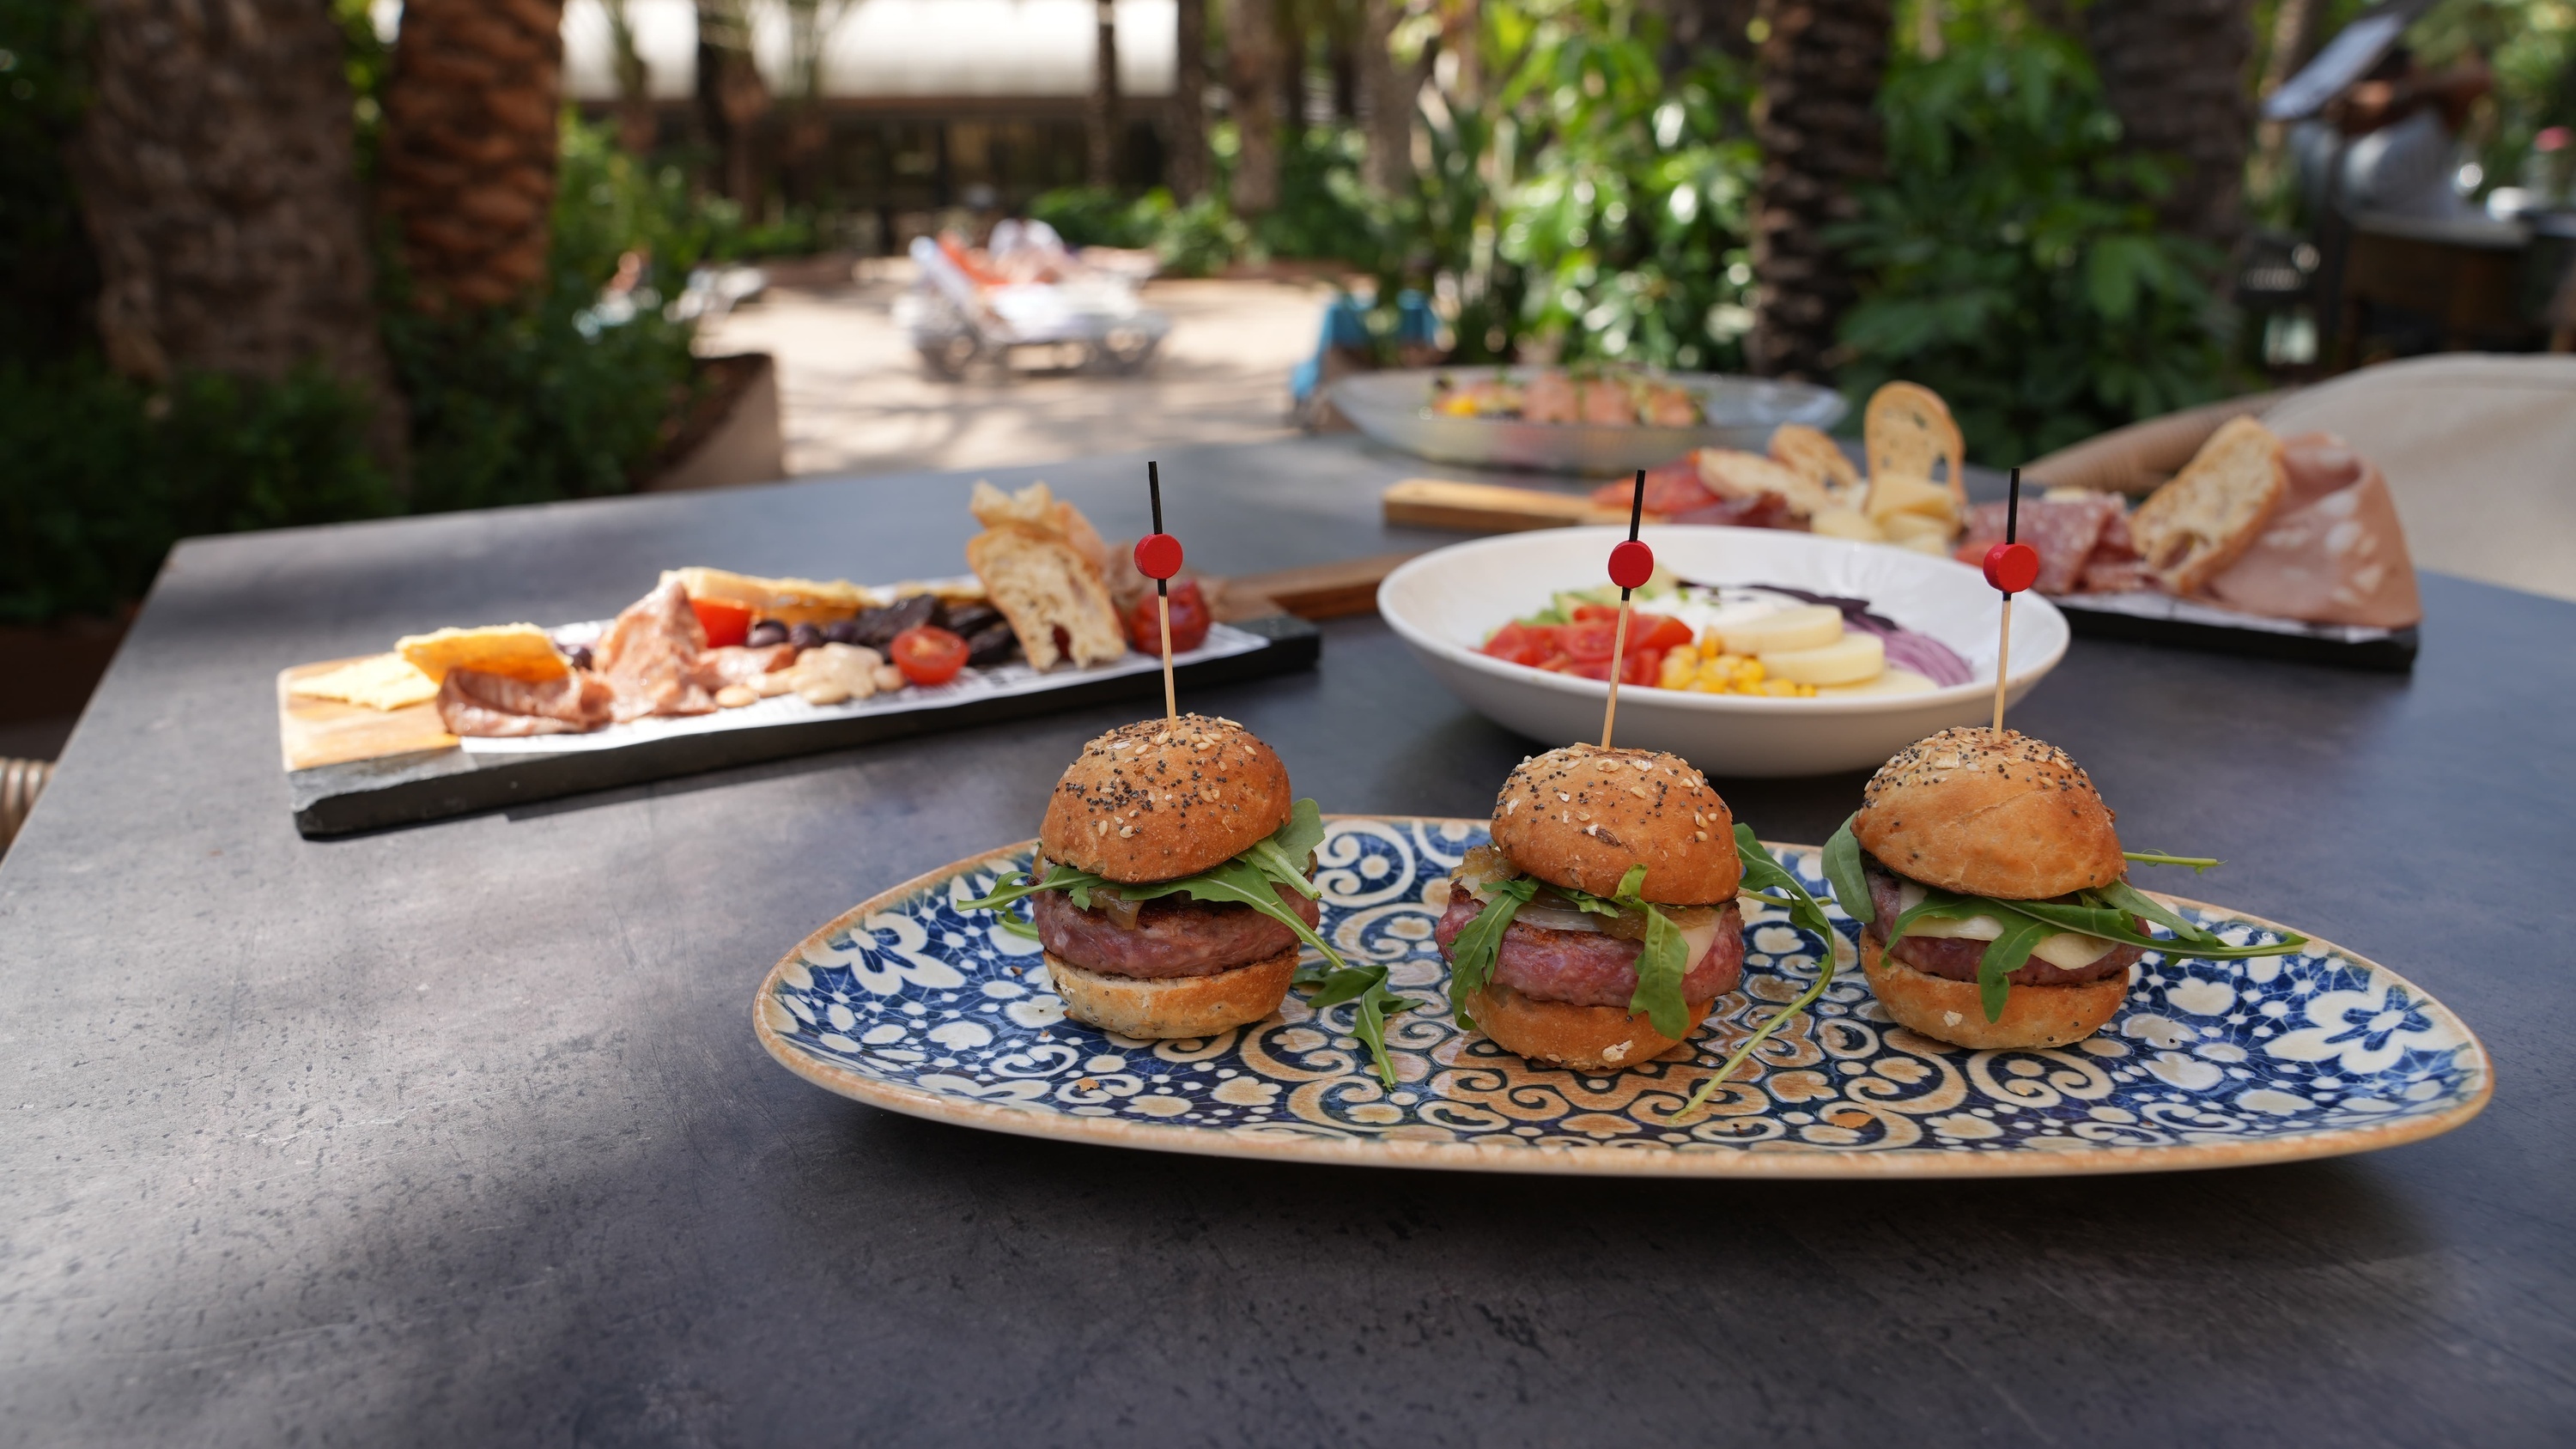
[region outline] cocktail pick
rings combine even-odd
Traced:
[[[1621,675],[1623,671],[1625,637],[1629,627],[1632,589],[1643,586],[1653,576],[1654,562],[1651,549],[1638,538],[1646,473],[1642,468],[1636,472],[1628,539],[1616,545],[1609,556],[1609,572],[1613,582],[1621,586],[1621,603],[1615,634],[1601,748],[1611,749]]]
[[[2019,468],[2011,470],[2006,541],[1990,547],[1983,561],[1983,577],[2002,594],[1996,685],[1992,726],[1999,735],[2004,729],[2006,695],[2009,673],[2009,642],[2013,595],[2031,587],[2040,572],[2040,558],[2035,548],[2017,543],[2018,504],[2020,488]]]
[[[1148,461],[1149,483],[1154,531],[1135,544],[1134,563],[1140,572],[1156,581],[1164,688],[1168,721],[1177,722],[1177,713],[1169,615],[1168,581],[1183,564],[1183,548],[1178,540],[1164,531],[1157,462]]]

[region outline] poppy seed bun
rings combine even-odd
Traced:
[[[1492,841],[1521,869],[1553,884],[1608,897],[1634,864],[1648,867],[1639,894],[1648,903],[1710,906],[1734,899],[1741,876],[1731,812],[1697,769],[1671,754],[1576,744],[1526,759],[1508,778],[1496,801],[1491,826]]]
[[[1126,977],[1076,966],[1050,953],[1042,953],[1055,993],[1063,1000],[1068,1017],[1123,1036],[1145,1039],[1203,1038],[1268,1018],[1280,1008],[1295,974],[1300,948],[1294,944],[1273,957],[1210,975],[1157,978]]]
[[[1647,1016],[1616,1007],[1579,1005],[1536,999],[1500,983],[1490,983],[1468,994],[1465,1005],[1477,1028],[1497,1044],[1535,1064],[1555,1065],[1588,1072],[1618,1071],[1655,1059],[1680,1043],[1654,1029]],[[1688,1022],[1684,1037],[1699,1029],[1715,1003],[1713,999],[1687,1004]]]
[[[2086,773],[2059,749],[2017,732],[1958,726],[1922,739],[1891,758],[1870,780],[1852,829],[1859,844],[1892,872],[1944,890],[2009,900],[2042,900],[2119,881],[2127,869],[2113,819]]]
[[[1272,834],[1288,817],[1293,802],[1286,767],[1266,744],[1231,720],[1184,714],[1177,721],[1151,720],[1121,727],[1090,741],[1064,773],[1050,799],[1038,837],[1045,856],[1116,882],[1151,883],[1186,877],[1222,863]]]
[[[1931,975],[1885,955],[1875,930],[1863,933],[1860,956],[1867,981],[1882,1008],[1897,1022],[1917,1034],[1972,1049],[2032,1049],[2061,1047],[2091,1036],[2115,1016],[2127,996],[2129,972],[2123,971],[2096,981],[2070,985],[2012,985],[1999,1020],[1986,1020],[1978,984]]]

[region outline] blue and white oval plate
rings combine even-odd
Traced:
[[[1453,1024],[1445,1004],[1446,967],[1432,939],[1453,865],[1487,834],[1482,821],[1340,816],[1318,853],[1324,934],[1349,960],[1388,963],[1391,986],[1419,1005],[1387,1022],[1398,1086],[1380,1083],[1342,1005],[1317,1014],[1293,991],[1276,1017],[1211,1039],[1154,1042],[1117,1037],[1065,1019],[1036,944],[955,905],[1029,863],[1032,841],[934,871],[861,904],[804,940],[760,984],[753,1020],[761,1044],[788,1069],[826,1089],[897,1112],[993,1130],[1178,1152],[1443,1169],[1765,1177],[2062,1175],[2232,1166],[2363,1152],[2435,1136],[2474,1117],[2492,1092],[2491,1063],[2474,1034],[2448,1009],[2390,970],[2319,940],[2277,955],[2221,963],[2148,952],[2121,1015],[2097,1036],[2062,1050],[1971,1051],[1919,1037],[1886,1020],[1854,965],[1857,925],[1835,910],[1837,978],[1811,1012],[1776,1035],[1694,1115],[1676,1120],[1687,1099],[1747,1036],[1815,980],[1823,943],[1748,899],[1745,984],[1719,1004],[1689,1050],[1606,1077],[1533,1066]],[[2281,928],[2222,908],[2161,896],[2235,945]],[[1820,897],[1825,889],[1815,848],[1772,847]]]

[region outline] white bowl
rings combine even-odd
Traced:
[[[2000,597],[1973,567],[1901,549],[1785,531],[1677,525],[1643,530],[1659,564],[1696,583],[1782,586],[1869,601],[1873,612],[1948,645],[1977,675],[1970,683],[1910,695],[1786,698],[1716,695],[1633,686],[1621,688],[1615,743],[1677,753],[1712,774],[1745,777],[1797,776],[1878,766],[1902,746],[1945,727],[1991,720]],[[1591,527],[1510,534],[1453,545],[1410,560],[1385,579],[1378,593],[1379,612],[1450,692],[1500,723],[1551,745],[1599,739],[1608,686],[1603,682],[1533,669],[1476,652],[1492,629],[1544,607],[1554,591],[1602,585],[1618,527]],[[2009,699],[2020,699],[2064,656],[2070,632],[2060,611],[2035,593],[2025,593],[2014,606]]]

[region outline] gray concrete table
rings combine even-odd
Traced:
[[[329,843],[296,837],[277,763],[272,672],[445,622],[600,617],[682,562],[861,579],[946,570],[958,562],[970,475],[828,482],[190,542],[175,554],[0,880],[0,1434],[8,1444],[1657,1444],[1661,1443],[2538,1444],[2576,1440],[2576,1096],[2566,1076],[2576,1011],[2565,908],[2576,783],[2576,606],[2435,577],[2413,679],[2082,641],[2016,718],[2089,764],[2133,839],[2227,857],[2208,894],[2328,934],[2431,988],[2484,1034],[2500,1075],[2487,1113],[2447,1137],[2365,1158],[2165,1177],[2015,1182],[1749,1184],[1410,1174],[1124,1153],[920,1123],[829,1096],[777,1068],[751,1038],[750,995],[767,966],[811,928],[882,885],[1031,832],[1044,791],[1081,741],[1123,712],[1043,719]],[[1260,730],[1328,809],[1476,814],[1526,746],[1428,684],[1382,624],[1331,624],[1321,669],[1197,700]],[[1433,541],[1383,532],[1374,490],[1410,467],[1342,441],[1166,454],[1174,526],[1212,572],[1279,567]],[[1738,813],[1775,838],[1819,840],[1852,805],[1857,777],[1725,785]],[[1144,523],[1134,458],[991,474],[1056,480],[1113,535]]]

